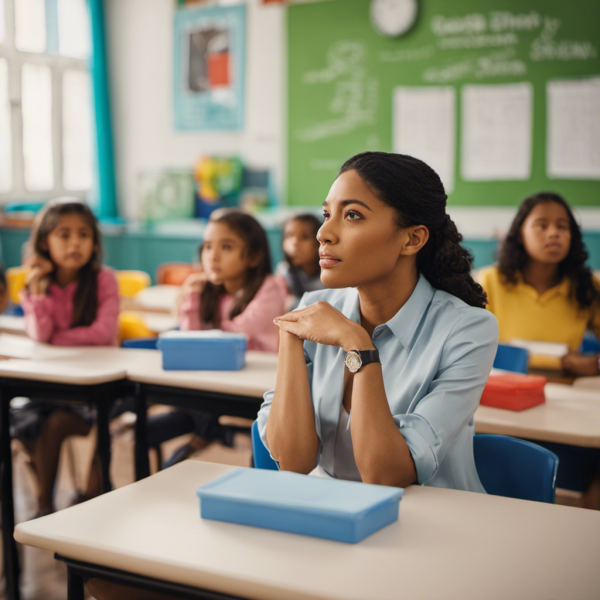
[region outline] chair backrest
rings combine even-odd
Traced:
[[[121,347],[125,348],[144,349],[157,349],[157,344],[158,338],[145,338],[133,338],[125,340],[121,343]]]
[[[199,271],[200,269],[199,265],[191,263],[170,262],[172,263],[163,263],[157,267],[155,279],[157,285],[174,285],[181,286],[191,274]]]
[[[529,352],[524,348],[503,344],[498,344],[497,353],[493,365],[494,368],[522,373],[527,373]]]
[[[118,323],[119,327],[118,336],[119,342],[122,343],[126,340],[144,338],[151,338],[156,336],[147,326],[142,317],[135,313],[124,311],[119,314]]]
[[[477,434],[474,438],[474,452],[476,468],[481,482],[486,491],[490,494],[520,499],[554,503],[555,499],[556,476],[559,458],[552,452],[531,442],[501,435]]]
[[[13,304],[20,305],[20,300],[19,293],[25,286],[26,279],[31,267],[26,266],[19,266],[17,267],[11,267],[6,269],[5,273],[7,285],[7,289],[10,300]]]
[[[258,429],[258,422],[254,421],[251,428],[252,447],[253,455],[254,467],[261,469],[278,470],[277,464],[271,457],[269,452],[261,440]]]
[[[133,297],[139,292],[147,287],[151,284],[151,278],[146,272],[133,270],[122,270],[115,273],[118,283],[120,296],[129,297]]]
[[[583,354],[596,354],[600,353],[600,340],[594,336],[590,334],[586,334],[583,340],[579,351]]]

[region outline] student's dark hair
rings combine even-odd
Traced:
[[[4,268],[2,264],[0,264],[0,286],[3,286],[5,289],[7,286],[7,282]]]
[[[88,206],[76,198],[58,198],[47,203],[38,214],[35,219],[29,242],[30,250],[54,263],[48,249],[48,236],[58,225],[61,218],[67,215],[76,214],[80,216],[91,229],[93,233],[94,250],[90,259],[78,272],[78,283],[73,302],[74,307],[71,327],[90,326],[96,318],[98,303],[98,291],[97,276],[101,268],[102,250],[101,236],[96,218]],[[55,276],[55,270],[50,275],[52,280]]]
[[[303,213],[291,217],[286,223],[283,230],[285,235],[285,228],[290,222],[297,221],[307,224],[311,230],[311,234],[314,236],[317,249],[319,244],[316,238],[322,222],[316,215],[309,213]],[[295,266],[289,256],[284,252],[285,259],[289,266],[289,270],[291,281],[291,290],[292,295],[299,297],[303,295],[306,290],[303,288],[300,277],[300,268]],[[319,257],[318,250],[315,252],[314,267],[315,272],[319,273]]]
[[[566,275],[572,283],[572,292],[577,302],[582,309],[589,307],[599,298],[599,291],[595,288],[591,270],[586,264],[588,255],[583,242],[580,228],[574,217],[569,205],[562,196],[553,192],[540,192],[526,198],[521,204],[499,251],[498,267],[502,280],[509,285],[515,285],[529,258],[524,246],[521,241],[521,230],[524,222],[531,212],[538,204],[552,202],[558,204],[564,208],[568,216],[571,238],[570,246],[568,254],[558,265],[558,273],[561,279]]]
[[[415,225],[425,225],[429,231],[429,239],[417,255],[417,268],[434,287],[457,297],[473,307],[485,307],[487,299],[482,287],[471,278],[472,255],[460,245],[462,237],[446,211],[447,196],[438,174],[422,161],[411,156],[384,152],[365,152],[352,157],[342,165],[339,174],[354,170],[378,198],[396,210],[398,227],[403,228]]]
[[[269,246],[265,231],[255,218],[238,210],[225,209],[214,212],[211,216],[209,223],[222,223],[226,225],[238,236],[243,240],[245,247],[244,251],[258,264],[254,267],[250,267],[247,272],[246,282],[236,296],[228,318],[232,319],[241,314],[252,300],[262,285],[267,275],[272,272]],[[207,282],[201,294],[200,311],[201,322],[219,327],[219,300],[226,292],[224,285]],[[203,250],[200,246],[200,255]]]

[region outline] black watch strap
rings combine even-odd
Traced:
[[[366,350],[364,351],[354,350],[360,355],[362,364],[361,367],[374,362],[381,362],[378,350],[374,349],[375,350]]]

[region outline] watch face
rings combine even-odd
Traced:
[[[372,23],[375,27],[382,35],[391,36],[398,36],[408,31],[416,20],[418,9],[418,5],[417,0],[372,0],[370,10]]]
[[[355,351],[350,351],[346,354],[345,363],[347,367],[350,372],[354,373],[358,371],[362,365],[362,361],[360,357]]]

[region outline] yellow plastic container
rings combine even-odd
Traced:
[[[120,343],[127,339],[142,338],[152,338],[157,337],[156,334],[147,327],[142,317],[134,313],[128,312],[121,312],[119,315],[119,331],[118,335]]]

